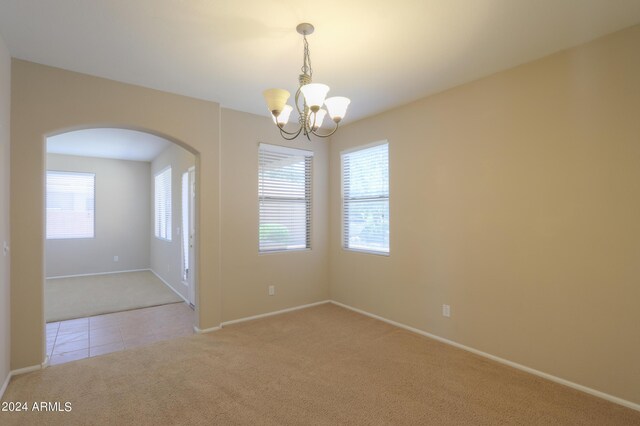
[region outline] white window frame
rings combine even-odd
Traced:
[[[91,227],[91,234],[81,234],[78,232],[72,233],[70,229],[65,229],[54,235],[50,235],[52,228],[49,224],[49,209],[50,209],[48,199],[45,204],[46,213],[46,228],[45,239],[50,240],[89,239],[94,239],[96,234],[96,174],[92,172],[83,172],[60,170],[46,170],[46,177],[45,194],[47,199],[50,197],[49,192],[49,175],[84,176],[92,178],[92,198],[93,204],[89,212],[93,215]]]
[[[189,279],[189,274],[193,272],[189,270],[190,259],[189,258],[190,253],[189,250],[190,228],[189,230],[190,220],[189,216],[190,214],[189,204],[191,199],[190,193],[189,176],[189,171],[185,171],[182,175],[181,180],[181,233],[180,237],[181,243],[181,277],[184,284],[188,285]]]
[[[258,250],[259,254],[264,254],[311,250],[312,244],[312,199],[313,151],[291,148],[275,145],[260,143],[258,151]],[[304,203],[305,209],[305,223],[304,248],[299,245],[290,247],[278,246],[274,243],[270,248],[268,243],[263,243],[261,230],[263,225],[271,219],[268,215],[268,211],[266,207],[266,201],[271,202],[297,202]],[[266,183],[263,178],[263,174],[264,170],[262,166],[263,155],[270,155],[280,156],[284,159],[288,156],[295,158],[304,157],[305,189],[305,193],[304,197],[296,196],[292,197],[283,195],[279,196],[270,195],[265,195],[264,191]]]
[[[157,239],[172,242],[172,186],[172,170],[171,166],[167,166],[154,175],[154,234]],[[165,194],[158,193],[164,188],[158,187],[161,183],[165,183]],[[159,200],[160,195],[164,200],[164,206],[160,206],[161,200]],[[168,178],[162,176],[168,173]]]
[[[389,185],[390,181],[389,148],[389,144],[387,140],[383,140],[369,144],[359,146],[345,150],[340,152],[341,162],[341,179],[342,209],[341,215],[342,229],[342,247],[344,250],[364,253],[385,256],[390,256],[391,248],[391,242],[389,236],[388,247],[380,250],[373,248],[350,246],[349,239],[348,204],[354,202],[365,202],[369,201],[373,202],[386,201],[388,214],[387,219],[389,230],[390,232],[390,189]],[[349,197],[346,193],[345,157],[356,152],[374,148],[382,145],[387,145],[387,173],[389,182],[387,186],[388,190],[386,194],[382,193],[364,197]]]

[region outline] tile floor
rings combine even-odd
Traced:
[[[54,365],[89,357],[101,355],[162,340],[193,334],[193,329],[195,313],[186,303],[174,303],[172,304],[108,314],[59,322],[47,323],[46,328],[47,351],[50,365]]]

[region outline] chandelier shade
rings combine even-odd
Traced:
[[[272,118],[275,124],[281,127],[287,124],[288,121],[291,113],[293,109],[290,105],[284,105],[283,109],[282,110],[277,117],[273,114],[272,113]]]
[[[286,89],[267,89],[263,93],[268,109],[283,138],[288,140],[292,140],[303,134],[309,141],[311,135],[322,137],[331,136],[338,128],[339,124],[345,116],[350,100],[341,96],[326,98],[330,88],[326,84],[313,83],[312,79],[313,71],[311,67],[310,53],[306,36],[314,33],[314,26],[308,23],[301,23],[296,28],[297,32],[303,36],[304,49],[303,64],[298,81],[299,85],[294,97],[294,107],[287,104],[290,94]],[[298,129],[294,131],[285,130],[285,127],[295,106],[298,113]],[[319,133],[327,112],[336,125],[329,133]]]
[[[327,98],[324,102],[328,112],[333,121],[337,123],[341,121],[344,117],[347,109],[351,101],[345,97],[337,96],[335,97]]]
[[[306,103],[313,112],[315,112],[321,108],[323,104],[327,94],[330,89],[328,85],[317,83],[311,83],[300,87],[300,91],[304,96]]]
[[[291,94],[287,90],[281,89],[266,89],[263,93],[268,108],[271,113],[276,116],[280,114],[284,108]]]
[[[327,112],[327,111],[323,109],[320,109],[314,114],[310,112],[308,120],[310,121],[311,129],[316,130],[321,127],[322,123]]]

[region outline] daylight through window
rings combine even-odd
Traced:
[[[259,146],[259,252],[266,252],[303,249],[311,248],[311,184],[312,152],[264,144]]]
[[[95,174],[63,171],[47,171],[46,178],[46,239],[67,239],[94,238],[95,232]]]
[[[342,153],[343,211],[343,248],[385,254],[389,254],[389,175],[388,142],[370,147]]]
[[[166,240],[171,241],[172,237],[172,199],[171,176],[171,168],[169,167],[155,175],[154,186],[155,226],[155,237]]]

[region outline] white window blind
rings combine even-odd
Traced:
[[[155,175],[154,187],[155,215],[155,237],[171,241],[172,237],[172,199],[171,176],[171,168],[169,167]]]
[[[94,238],[95,199],[95,174],[91,173],[68,172],[64,171],[47,171],[46,180],[46,239],[67,239]]]
[[[182,235],[182,279],[184,282],[188,282],[189,274],[189,239],[190,235],[189,222],[189,217],[190,213],[189,206],[190,197],[189,190],[189,173],[185,172],[182,176]]]
[[[343,247],[348,249],[372,252],[383,254],[389,254],[389,177],[388,142],[371,147],[342,153],[343,203]]]
[[[265,252],[303,249],[311,248],[311,184],[312,152],[264,144],[260,144],[259,151],[259,252]]]

